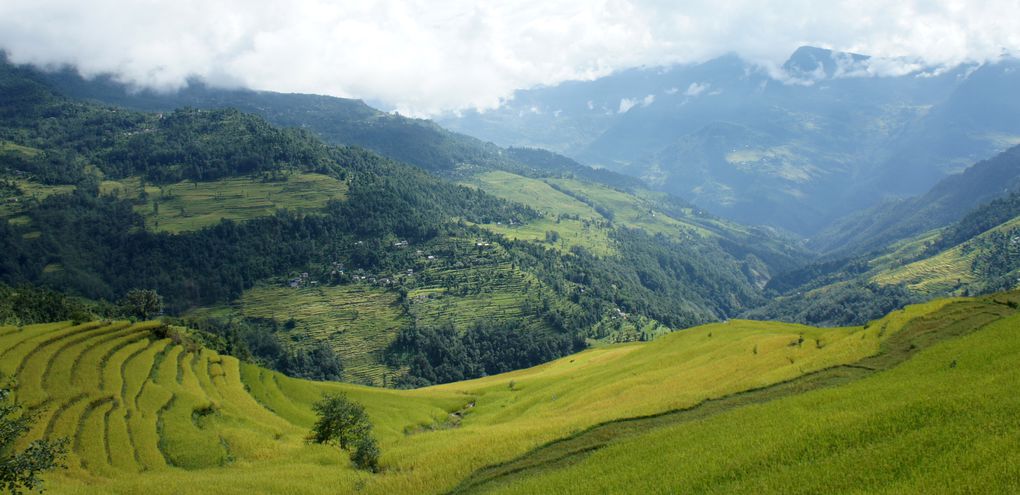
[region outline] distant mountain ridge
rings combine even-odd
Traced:
[[[809,245],[818,251],[848,254],[860,254],[885,247],[895,241],[908,238],[936,228],[943,227],[959,220],[976,207],[1020,189],[1020,146],[1016,146],[992,158],[980,162],[959,173],[946,177],[924,194],[906,199],[889,201],[854,214],[836,223],[811,240]]]
[[[590,82],[567,82],[554,87],[520,90],[500,109],[439,117],[441,125],[505,146],[539,146],[563,153],[581,161],[645,179],[662,190],[684,197],[718,214],[745,223],[775,225],[809,237],[839,218],[885,199],[920,194],[944,177],[1020,142],[1020,120],[1012,118],[1020,108],[1020,94],[1010,88],[1020,87],[1020,62],[1008,57],[996,63],[931,68],[906,60],[893,60],[803,46],[775,73],[754,65],[732,54],[698,64],[626,70]]]

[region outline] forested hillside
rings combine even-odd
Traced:
[[[288,353],[332,351],[345,363],[344,378],[375,384],[423,384],[467,378],[535,364],[582,348],[588,340],[636,340],[726,317],[760,303],[760,287],[773,271],[792,264],[795,250],[768,230],[747,229],[704,215],[680,201],[655,201],[654,208],[627,192],[596,183],[533,177],[535,168],[521,171],[520,180],[535,181],[581,208],[576,214],[524,204],[509,193],[491,195],[472,177],[493,167],[460,176],[466,188],[359,148],[330,146],[306,130],[277,128],[258,117],[229,109],[144,113],[73,100],[58,94],[33,70],[5,65],[0,76],[0,140],[3,144],[4,201],[0,240],[5,253],[0,282],[48,287],[93,300],[116,302],[133,289],[154,289],[163,298],[166,312],[221,336],[234,351],[307,376],[326,376],[334,371],[300,370]],[[557,225],[572,228],[597,242],[561,242]],[[575,170],[569,177],[600,174],[569,162],[544,167]],[[257,301],[266,296],[290,309],[277,312]],[[508,339],[514,342],[512,355],[491,353]],[[521,236],[515,228],[542,229],[540,237]],[[555,161],[542,153],[519,150],[513,154],[532,156]]]

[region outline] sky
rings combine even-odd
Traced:
[[[473,108],[483,110],[497,107],[518,89],[596,78],[624,68],[700,62],[732,51],[764,67],[777,67],[796,47],[807,44],[889,58],[902,57],[934,65],[994,60],[1004,53],[1020,54],[1020,0],[952,1],[686,0],[516,0],[512,1],[420,0],[224,0],[0,0],[0,46],[12,61],[54,68],[72,64],[86,77],[107,73],[132,86],[173,91],[195,76],[214,85],[361,98],[410,115],[427,116]]]

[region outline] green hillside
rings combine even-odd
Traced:
[[[226,340],[223,350],[299,376],[343,379],[368,384],[424,385],[498,373],[544,362],[591,344],[647,339],[672,330],[725,319],[762,302],[761,287],[772,274],[795,264],[800,251],[787,239],[768,229],[739,226],[714,218],[686,203],[538,150],[503,151],[441,130],[430,124],[382,114],[343,113],[343,128],[370,143],[387,143],[392,156],[404,158],[420,137],[446,136],[414,163],[437,172],[437,176],[362,149],[327,145],[305,127],[285,129],[235,109],[184,109],[159,113],[143,113],[67,98],[32,69],[0,64],[0,177],[4,185],[0,245],[9,256],[0,261],[0,284],[46,287],[103,304],[116,304],[132,289],[154,289],[164,299],[166,315],[181,318]],[[304,353],[324,349],[338,356],[346,371],[321,373]],[[234,94],[259,99],[268,95]],[[536,168],[517,160],[535,160]],[[98,315],[119,317],[115,310]]]
[[[841,428],[855,424],[853,414],[869,417],[890,412],[881,431],[893,442],[910,441],[915,435],[895,426],[908,417],[895,414],[895,403],[924,401],[923,387],[912,387],[891,378],[937,365],[943,371],[919,378],[936,384],[947,373],[960,373],[962,381],[943,381],[944,400],[967,400],[957,389],[978,377],[1001,388],[1016,386],[1011,350],[1016,345],[1014,316],[996,323],[1014,311],[994,300],[942,300],[896,312],[863,328],[820,329],[789,324],[734,321],[703,326],[647,342],[598,347],[537,367],[496,376],[411,391],[401,391],[293,379],[190,344],[186,331],[157,323],[95,322],[74,325],[70,322],[0,328],[0,371],[18,378],[16,398],[43,414],[28,438],[68,436],[72,443],[68,469],[47,476],[51,493],[235,493],[279,491],[294,493],[446,493],[479,470],[528,455],[536,447],[613,420],[687,409],[712,399],[816,376],[821,371],[860,361],[864,368],[885,369],[938,341],[992,325],[963,341],[940,345],[895,370],[858,381],[851,376],[830,390],[811,393],[853,397],[876,380],[890,385],[890,408],[846,409],[839,421],[824,421],[812,405],[818,403],[811,394],[759,406],[738,407],[711,415],[707,422],[680,423],[633,440],[659,442],[675,428],[704,428],[698,442],[713,443],[711,458],[741,459],[758,451],[744,449],[744,442],[777,442],[810,452],[818,443],[796,441],[782,425],[804,423],[796,435],[836,435],[826,447],[832,456],[844,451],[849,466],[880,468],[873,456],[856,456],[854,444],[841,443]],[[368,409],[383,450],[381,474],[357,472],[336,448],[308,444],[303,440],[314,417],[309,407],[323,392],[344,390]],[[630,466],[621,479],[654,465],[632,457],[625,439],[584,460],[580,468],[617,450],[621,465]],[[932,425],[953,417],[952,408],[937,416],[909,408],[912,425]],[[656,449],[658,462],[681,458],[660,455],[678,448],[705,453],[698,443],[667,441],[675,447]],[[708,475],[693,464],[683,471],[658,469],[655,476]],[[929,451],[939,451],[951,437],[948,433],[930,437]],[[842,486],[840,477],[821,477],[817,486]],[[772,462],[795,469],[798,461],[777,455]],[[885,442],[890,457],[910,454]],[[970,388],[973,394],[993,394],[996,389]],[[763,408],[777,411],[750,419]],[[557,483],[542,476],[535,483]]]

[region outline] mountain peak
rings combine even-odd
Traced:
[[[861,68],[862,64],[868,60],[870,56],[849,52],[834,51],[829,49],[805,45],[796,49],[786,62],[782,65],[783,70],[792,76],[799,78],[816,79],[814,80],[829,78]]]

